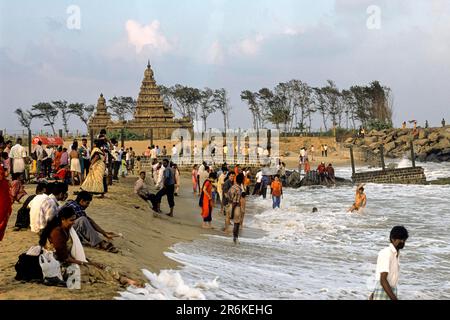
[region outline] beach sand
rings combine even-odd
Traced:
[[[134,279],[147,281],[140,270],[144,268],[157,273],[164,269],[176,269],[179,264],[163,255],[174,243],[191,241],[205,234],[223,233],[219,231],[223,224],[223,217],[218,212],[217,207],[213,216],[213,230],[206,230],[201,228],[201,218],[198,203],[198,198],[193,196],[190,178],[187,174],[183,174],[180,194],[175,199],[175,209],[173,218],[167,216],[155,217],[147,204],[132,192],[136,177],[121,178],[119,183],[114,183],[104,199],[94,198],[90,206],[86,211],[104,230],[123,234],[123,238],[115,238],[113,244],[120,249],[120,253],[116,254],[85,247],[87,257],[93,260],[113,267]],[[41,284],[23,283],[14,279],[16,273],[14,267],[19,255],[38,243],[38,236],[30,231],[12,231],[20,205],[16,203],[13,208],[13,213],[10,218],[5,236],[0,245],[0,299],[44,299],[54,300],[73,299],[77,300],[96,299],[112,299],[118,296],[117,292],[125,290],[118,284],[110,283],[97,283],[84,285],[81,290],[69,290],[65,288],[49,287]],[[169,211],[165,196],[160,206],[164,213]],[[27,194],[34,194],[35,185],[26,185]],[[74,199],[73,192],[79,187],[70,187],[69,194],[69,199]]]

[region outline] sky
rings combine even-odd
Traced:
[[[0,0],[0,128],[12,132],[22,132],[14,110],[18,108],[29,109],[36,103],[64,99],[70,102],[96,103],[101,92],[108,100],[116,95],[137,97],[147,62],[149,58],[158,84],[169,86],[179,83],[200,88],[224,88],[228,90],[232,109],[230,117],[232,128],[246,128],[251,126],[251,116],[246,104],[240,100],[240,92],[244,90],[256,91],[263,87],[274,88],[278,83],[296,79],[304,81],[313,86],[322,86],[331,78],[341,90],[356,84],[365,85],[376,79],[392,89],[394,97],[394,125],[399,126],[405,120],[416,119],[421,126],[427,119],[431,125],[439,125],[443,117],[450,123],[450,23],[450,0],[320,0],[310,1],[288,0],[155,0],[151,1],[135,0],[70,0],[20,0],[16,1]],[[207,126],[220,128],[223,122],[220,114],[212,114]],[[86,130],[78,119],[70,118],[71,129]],[[33,130],[42,129],[42,121],[34,120]],[[312,124],[320,127],[319,119]]]

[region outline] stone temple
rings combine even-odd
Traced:
[[[154,75],[149,62],[144,74],[144,76],[137,101],[137,104],[133,120],[118,122],[113,121],[110,114],[107,111],[106,101],[102,93],[99,97],[95,113],[89,122],[89,132],[93,131],[96,136],[102,128],[108,131],[119,131],[123,128],[146,138],[161,139],[170,139],[173,131],[177,129],[188,129],[191,133],[194,127],[190,118],[175,119],[175,116],[170,107],[165,105],[163,101],[158,87],[154,79]]]

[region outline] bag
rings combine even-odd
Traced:
[[[19,281],[28,281],[26,282],[32,281],[43,282],[44,278],[41,267],[39,263],[39,259],[40,255],[28,255],[24,253],[19,256],[18,262],[15,265],[16,274],[15,279]]]
[[[42,254],[40,254],[39,259],[39,263],[41,267],[44,278],[53,278],[57,277],[61,280],[63,279],[62,277],[60,264],[58,260],[56,260],[52,252],[44,249]]]
[[[71,264],[67,269],[66,271],[68,276],[66,283],[66,285],[68,289],[81,289],[81,271],[79,265],[75,264]]]

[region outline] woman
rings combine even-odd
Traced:
[[[58,171],[60,169],[61,159],[61,158],[63,151],[61,146],[60,145],[55,153],[54,163],[54,167],[55,171]]]
[[[81,171],[81,167],[78,150],[78,143],[74,142],[71,149],[70,156],[70,169],[72,173],[72,185],[75,186],[75,176],[78,178],[80,186],[82,183]]]
[[[137,281],[132,280],[107,266],[89,260],[85,258],[84,250],[81,245],[76,246],[77,243],[80,244],[79,239],[75,232],[70,230],[74,224],[77,217],[72,207],[63,207],[55,218],[49,221],[40,236],[39,245],[48,249],[54,249],[55,253],[55,257],[60,263],[64,270],[71,264],[75,264],[80,266],[82,278],[81,281],[85,283],[89,282],[94,283],[99,279],[110,281],[117,281],[124,285],[139,285]],[[75,251],[73,247],[78,247]],[[77,257],[73,257],[76,253]],[[88,278],[95,278],[92,280]]]
[[[198,185],[197,187],[198,183],[198,166],[194,164],[192,172],[192,176],[193,192],[195,196],[197,191]]]
[[[173,164],[173,168],[175,172],[175,190],[174,195],[177,196],[180,188],[180,172],[177,165],[175,164]]]
[[[213,183],[216,179],[217,178],[216,173],[212,172],[211,171],[208,178],[203,185],[202,192],[202,210],[201,215],[203,219],[203,222],[202,227],[211,229],[212,228],[211,224],[212,218],[213,200],[212,195]]]
[[[98,147],[99,143],[97,142],[95,147],[91,153],[91,162],[88,175],[85,180],[81,187],[82,190],[88,192],[92,194],[99,194],[103,196],[105,192],[104,185],[103,181],[106,168],[104,160],[104,154]]]
[[[22,174],[14,173],[12,179],[13,179],[10,190],[10,195],[13,203],[17,201],[19,204],[21,199],[21,198],[25,196],[27,194],[24,187],[23,180],[23,176]]]
[[[7,225],[7,223],[12,211],[12,203],[10,195],[9,184],[8,180],[6,178],[6,174],[2,164],[0,164],[0,242],[3,238]]]

